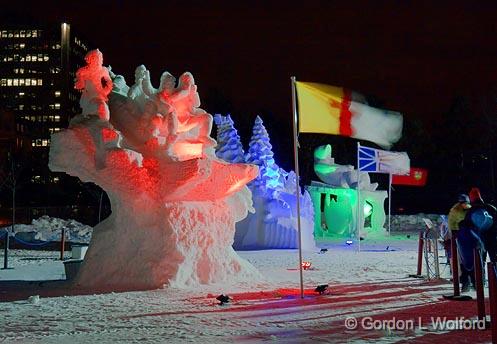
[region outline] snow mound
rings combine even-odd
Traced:
[[[15,233],[26,233],[35,232],[34,239],[42,241],[59,241],[61,236],[62,229],[65,229],[66,236],[66,240],[76,243],[89,243],[93,232],[93,228],[87,225],[82,224],[75,220],[71,219],[66,220],[58,218],[54,218],[45,215],[37,219],[34,219],[30,225],[20,224],[15,226]]]

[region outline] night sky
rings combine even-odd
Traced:
[[[103,52],[105,64],[110,64],[116,73],[124,75],[129,85],[133,82],[133,69],[140,64],[145,64],[150,71],[156,88],[161,73],[166,69],[177,76],[188,69],[195,77],[204,109],[211,113],[230,112],[246,143],[249,138],[251,124],[256,114],[261,114],[270,133],[277,159],[284,168],[291,168],[291,99],[290,76],[296,76],[297,80],[317,82],[346,87],[366,95],[385,108],[403,113],[407,119],[420,119],[428,134],[437,130],[437,119],[448,111],[456,96],[482,94],[497,86],[497,2],[446,2],[395,1],[333,2],[252,1],[248,2],[219,1],[214,3],[195,1],[164,1],[143,5],[144,1],[65,1],[63,5],[43,1],[35,2],[11,1],[2,5],[0,19],[12,21],[34,18],[39,21],[69,22],[74,29]]]

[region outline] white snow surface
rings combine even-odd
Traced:
[[[304,260],[312,262],[312,269],[303,272],[305,288],[314,288],[317,284],[330,284],[331,295],[307,296],[301,304],[297,295],[286,295],[285,289],[292,288],[298,296],[299,278],[297,250],[272,250],[239,252],[240,256],[255,266],[264,276],[265,282],[249,280],[186,289],[168,288],[149,291],[41,298],[34,303],[28,300],[0,303],[0,343],[174,343],[195,342],[210,343],[275,341],[285,343],[299,343],[315,341],[334,343],[361,342],[361,338],[352,332],[347,332],[343,325],[344,319],[351,316],[374,316],[400,308],[405,309],[437,302],[441,295],[450,292],[450,284],[436,285],[424,285],[418,280],[406,277],[416,270],[416,238],[400,240],[393,238],[388,241],[371,242],[359,252],[355,246],[348,246],[337,243],[326,245],[330,250],[322,255],[316,252],[304,253]],[[13,270],[0,270],[0,280],[9,273],[9,279],[15,279],[30,269],[34,280],[60,274],[62,262],[56,260],[58,253],[27,251],[12,251],[11,263]],[[389,343],[416,337],[419,333],[380,333],[381,342]],[[218,306],[215,297],[221,293],[234,296],[232,302],[223,306]],[[253,292],[257,297],[237,296],[236,292]],[[281,289],[276,295],[263,293]],[[384,251],[386,245],[397,251]],[[338,333],[320,333],[324,330],[331,330]],[[375,291],[374,285],[382,287]]]

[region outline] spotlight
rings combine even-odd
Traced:
[[[222,294],[220,295],[216,298],[220,303],[218,304],[221,305],[222,305],[226,303],[229,303],[231,299],[229,296]]]
[[[346,243],[348,245],[352,245],[353,241],[351,240],[347,240]]]
[[[321,295],[325,292],[326,292],[329,286],[326,284],[322,284],[324,285],[319,285],[315,288],[315,292],[318,292],[320,296]]]
[[[302,263],[302,267],[304,270],[308,270],[311,267],[312,263],[307,261],[303,261]]]
[[[325,253],[329,250],[325,248],[324,248],[323,247],[320,251],[321,254]]]

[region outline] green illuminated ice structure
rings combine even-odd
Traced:
[[[311,195],[314,208],[314,235],[316,239],[323,238],[347,238],[356,237],[357,229],[357,217],[359,213],[360,232],[362,237],[381,235],[385,233],[384,226],[386,217],[384,208],[384,204],[388,192],[376,190],[378,183],[370,183],[369,175],[365,172],[358,173],[352,165],[337,165],[331,156],[332,150],[330,145],[317,147],[314,153],[315,162],[314,167],[315,172],[322,182],[313,182],[307,188]],[[360,199],[357,203],[357,188],[358,184],[360,188],[359,195]],[[361,211],[357,211],[358,203]]]

